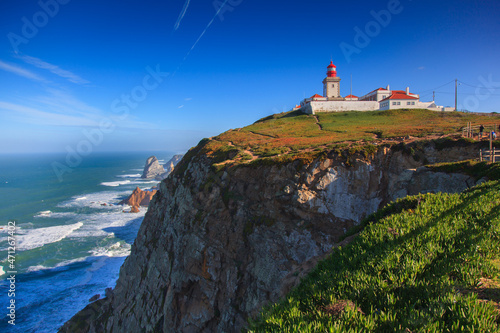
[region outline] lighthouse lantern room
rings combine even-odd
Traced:
[[[324,88],[323,95],[329,100],[344,100],[340,95],[340,79],[337,75],[337,71],[336,67],[332,60],[330,64],[327,68],[327,77],[323,81]]]

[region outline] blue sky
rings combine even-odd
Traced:
[[[202,139],[230,129],[244,126],[270,114],[289,110],[303,98],[322,92],[322,83],[331,58],[336,65],[341,80],[341,95],[349,95],[352,74],[353,94],[360,96],[388,84],[394,89],[410,88],[412,92],[421,94],[421,101],[430,101],[435,90],[438,105],[454,106],[454,79],[459,79],[459,108],[482,112],[500,112],[500,3],[494,0],[480,1],[431,1],[423,0],[345,1],[179,0],[173,1],[131,0],[111,1],[79,0],[3,0],[0,6],[0,152],[57,152],[80,151],[83,155],[94,151],[161,150],[182,152]]]

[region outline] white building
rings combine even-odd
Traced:
[[[453,111],[455,108],[446,108],[441,106],[437,106],[434,102],[420,102],[420,95],[411,93],[408,86],[405,91],[401,90],[391,90],[389,85],[385,88],[379,88],[359,98],[351,94],[343,98],[340,94],[340,79],[337,75],[336,66],[331,62],[327,69],[327,76],[323,81],[323,96],[316,94],[309,98],[304,99],[300,105],[301,109],[304,113],[313,114],[320,112],[359,111],[368,111],[398,109],[408,109],[412,108],[419,109],[427,109],[437,111]]]

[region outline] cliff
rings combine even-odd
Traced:
[[[346,230],[360,223],[361,219],[394,199],[421,192],[459,192],[475,184],[476,180],[467,175],[435,172],[423,164],[470,159],[476,157],[478,146],[472,143],[451,141],[444,147],[433,142],[380,146],[369,153],[351,151],[325,150],[319,157],[271,162],[260,159],[251,163],[226,167],[235,154],[209,154],[204,150],[215,141],[205,140],[186,155],[173,174],[163,181],[152,201],[129,256],[122,267],[113,295],[89,305],[63,327],[60,332],[237,332],[246,325],[247,318],[258,313],[263,306],[284,296],[319,260],[327,255]]]

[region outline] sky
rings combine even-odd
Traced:
[[[411,92],[421,94],[421,101],[431,101],[434,92],[437,105],[455,106],[455,79],[458,80],[458,108],[478,112],[500,112],[500,1],[446,0],[442,1],[414,0],[353,1],[173,0],[160,1],[146,0],[43,0],[39,1],[1,0],[0,5],[0,153],[63,152],[85,155],[102,151],[163,151],[184,152],[203,138],[248,125],[265,116],[290,110],[304,98],[323,92],[322,83],[328,65],[332,59],[341,80],[341,95],[353,94],[360,96],[380,87],[402,90],[409,86]]]

